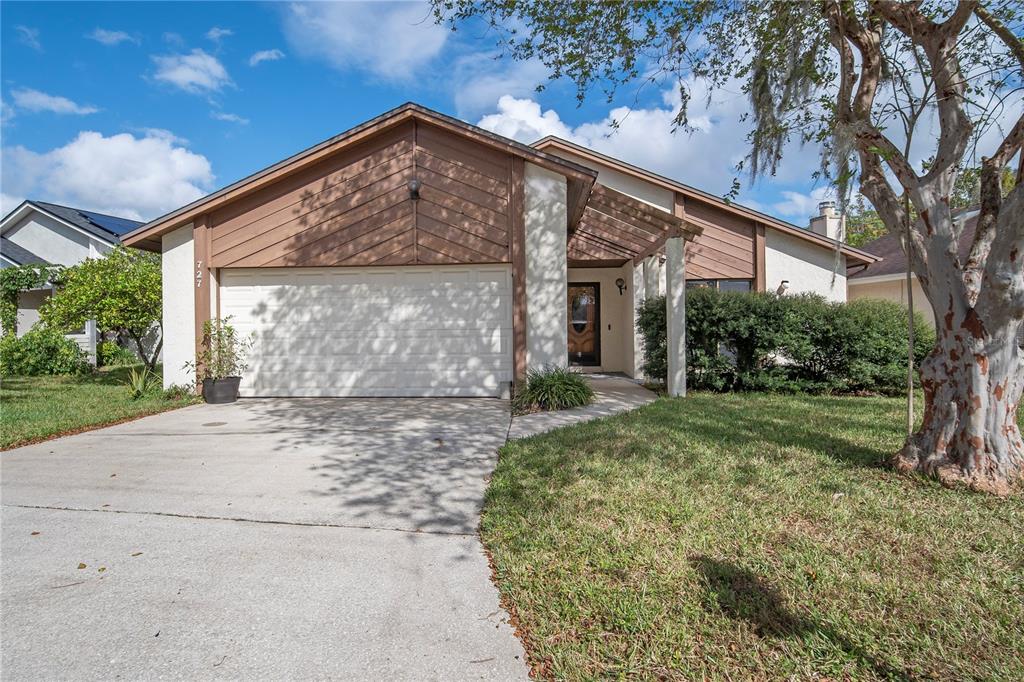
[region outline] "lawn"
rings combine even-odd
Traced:
[[[683,400],[663,399],[637,411],[505,445],[489,489],[481,526],[505,605],[514,611],[536,676],[561,679],[952,679],[1024,680],[1024,496],[1001,499],[940,486],[886,470],[881,463],[902,443],[903,403],[897,399],[695,394]]]
[[[159,390],[138,400],[132,400],[125,385],[129,368],[117,367],[82,376],[6,377],[0,381],[0,450],[70,432],[75,432],[180,407],[195,401],[191,398],[167,398]]]

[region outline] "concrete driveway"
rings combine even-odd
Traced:
[[[227,678],[462,679],[522,679],[528,675],[522,650],[501,608],[476,531],[485,484],[509,425],[508,403],[496,400],[306,400],[249,400],[226,406],[197,406],[0,454],[2,485],[2,620],[2,667],[5,679]]]

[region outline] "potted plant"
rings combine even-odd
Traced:
[[[246,358],[253,345],[253,337],[239,338],[235,328],[227,322],[232,318],[215,318],[203,323],[203,341],[195,363],[186,363],[186,367],[194,370],[202,387],[202,396],[207,403],[230,403],[237,400],[241,375],[247,367]]]

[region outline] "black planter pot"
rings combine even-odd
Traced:
[[[240,377],[227,377],[216,379],[204,379],[202,385],[202,394],[205,402],[215,404],[231,403],[237,400],[239,391]]]

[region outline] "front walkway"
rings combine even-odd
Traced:
[[[508,438],[513,439],[528,437],[549,431],[556,428],[616,414],[639,407],[652,402],[657,398],[656,394],[641,386],[624,375],[598,374],[588,374],[587,377],[596,394],[594,403],[584,407],[552,412],[542,412],[512,417]]]

